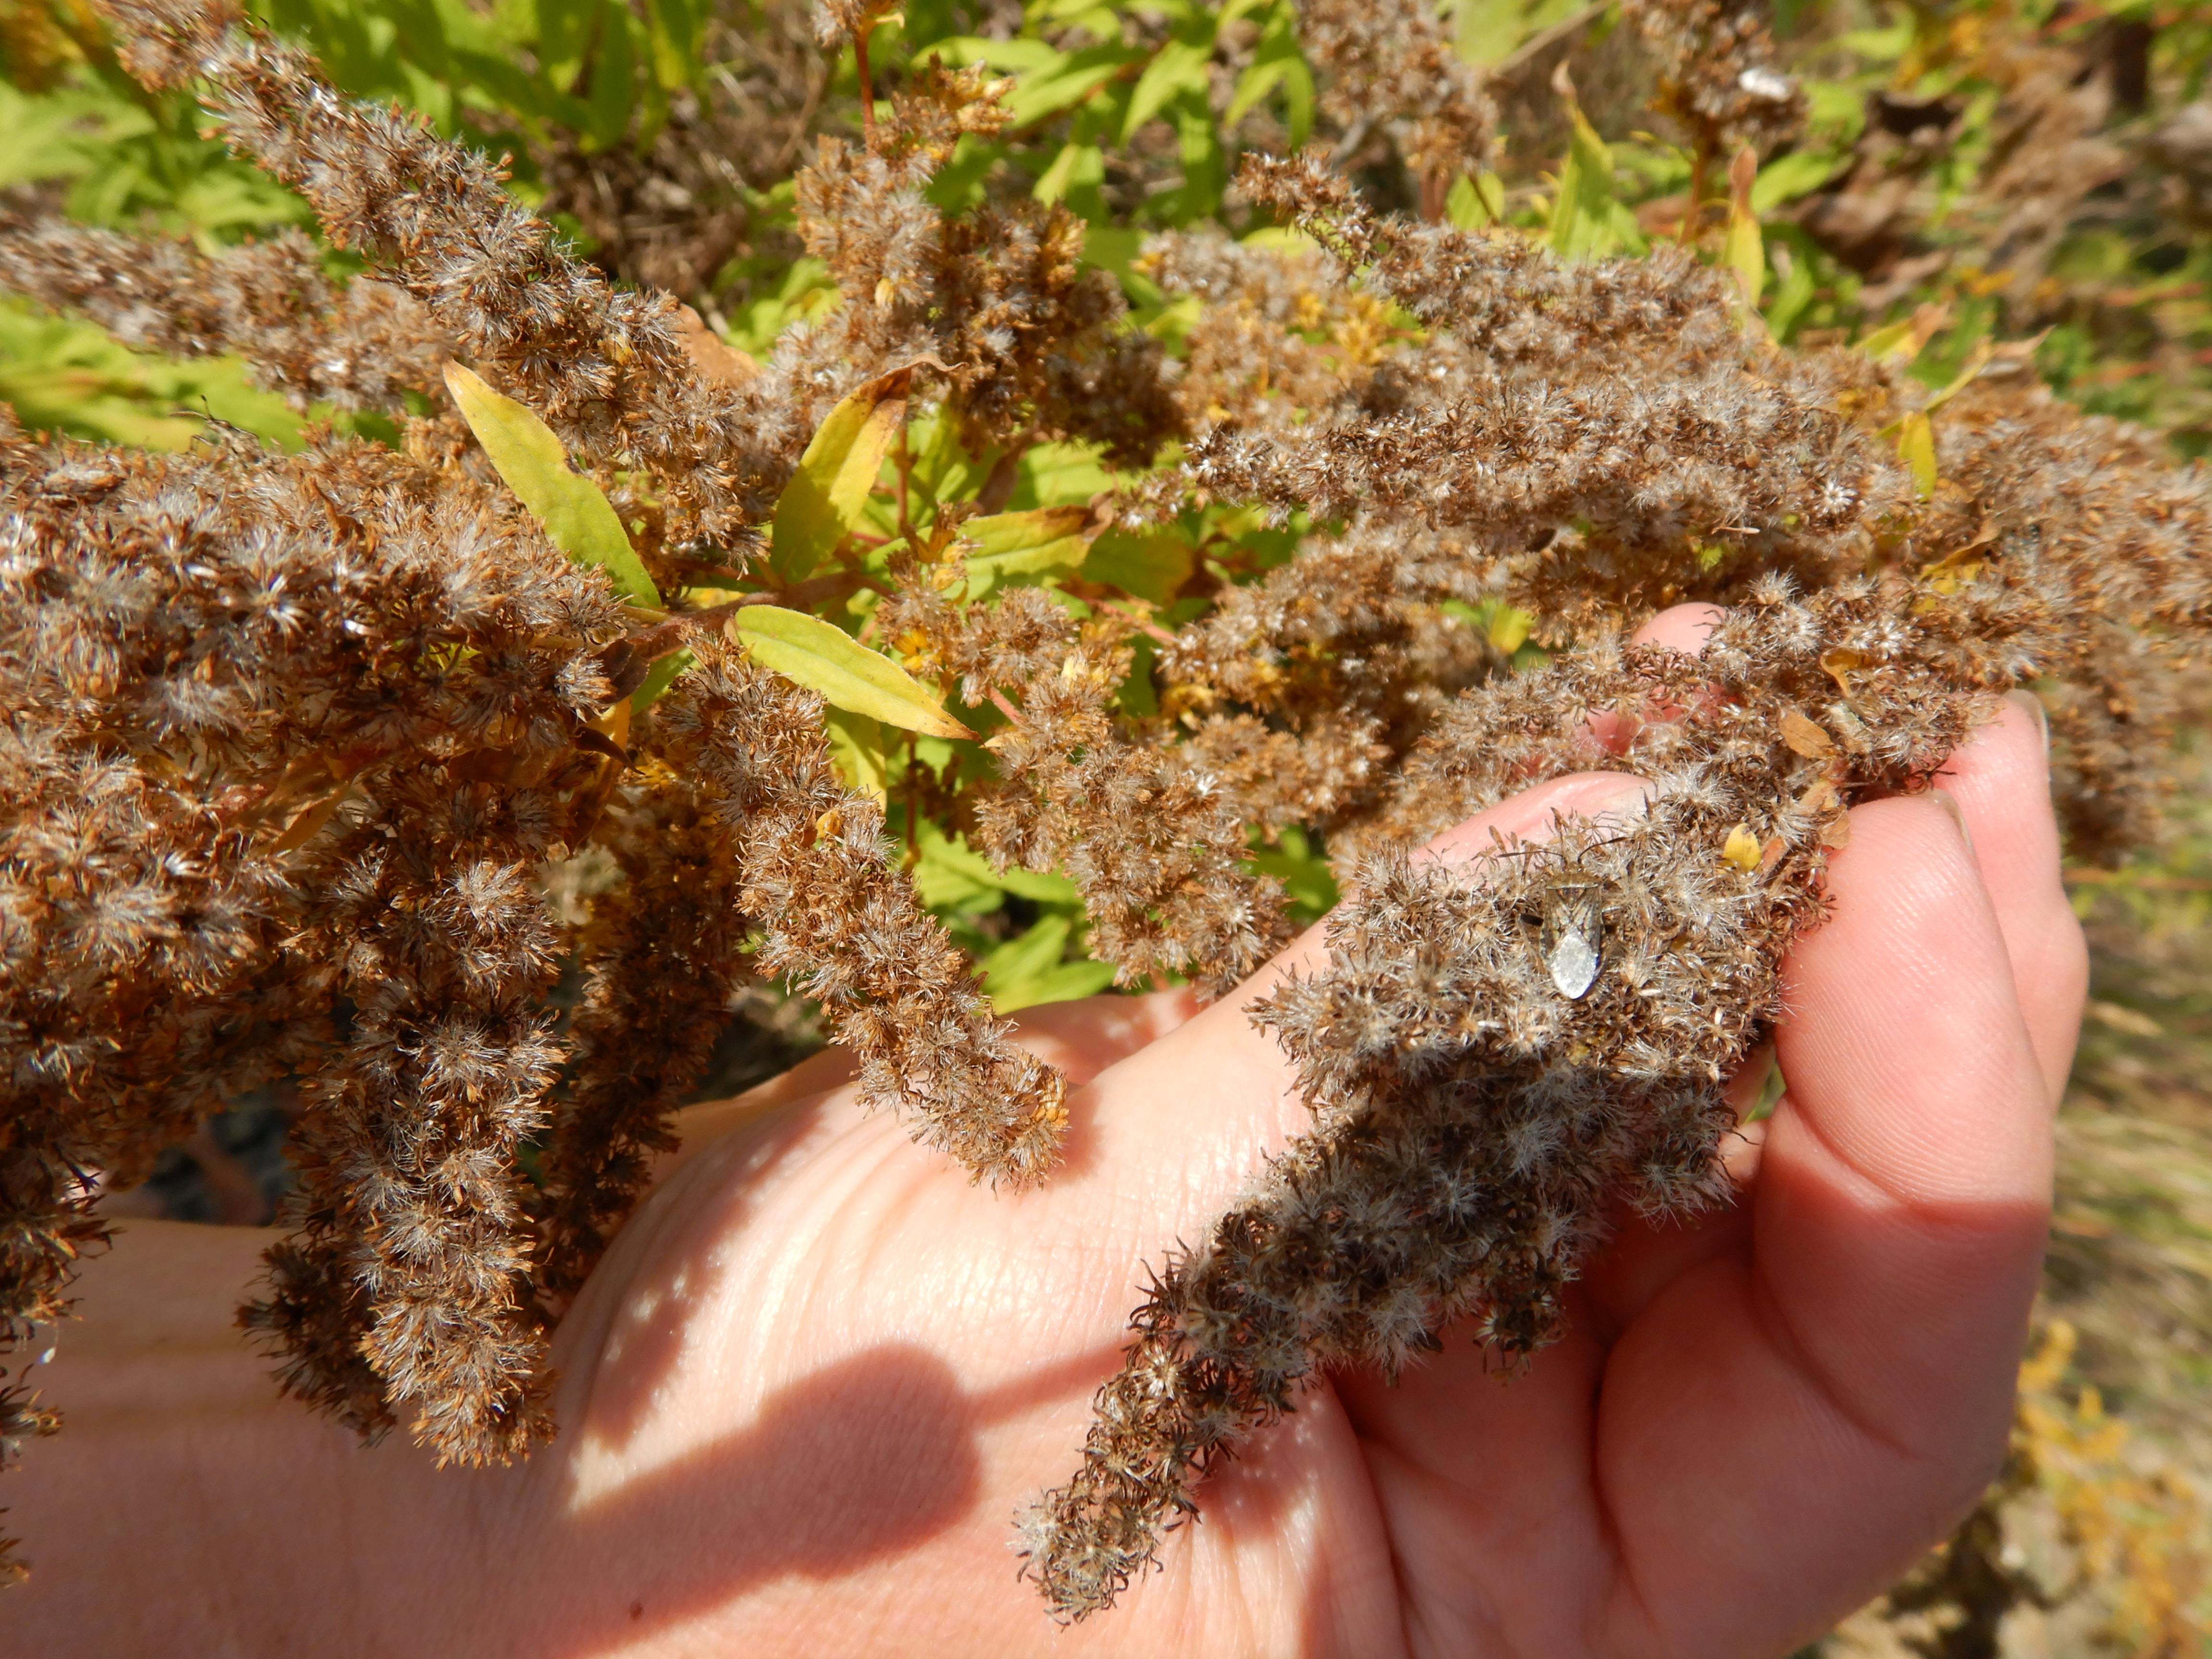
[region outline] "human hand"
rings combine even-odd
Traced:
[[[1069,1474],[1148,1260],[1200,1232],[1307,1117],[1282,1054],[1242,1011],[1284,964],[1319,959],[1317,929],[1244,990],[1203,1011],[1180,994],[1097,1000],[1024,1013],[1024,1036],[1075,1082],[1066,1166],[1035,1191],[994,1194],[854,1103],[833,1052],[743,1099],[687,1113],[683,1147],[560,1331],[562,1437],[515,1470],[460,1474],[395,1441],[373,1450],[284,1401],[228,1322],[266,1237],[257,1231],[134,1223],[85,1274],[48,1390],[70,1423],[0,1490],[33,1551],[32,1583],[9,1594],[7,1635],[26,1652],[530,1656],[676,1653],[1447,1655],[1715,1658],[1781,1655],[1882,1587],[1971,1505],[1997,1465],[2044,1236],[2052,1115],[2082,1000],[2084,951],[2061,886],[2039,722],[2016,705],[1960,752],[1935,798],[1862,805],[1829,878],[1836,914],[1790,956],[1782,1105],[1736,1147],[1739,1204],[1695,1225],[1623,1224],[1572,1293],[1571,1334],[1510,1381],[1461,1333],[1394,1389],[1369,1375],[1335,1375],[1203,1487],[1204,1515],[1110,1613],[1058,1632],[1006,1551],[1016,1507]],[[1618,772],[1534,788],[1440,839],[1445,853],[1637,799]],[[1698,618],[1674,612],[1652,635],[1694,649]]]
[[[2017,706],[1963,750],[1942,782],[1947,796],[1863,805],[1830,877],[1836,915],[1794,951],[1778,1052],[1789,1092],[1738,1150],[1739,1205],[1695,1226],[1624,1224],[1575,1292],[1571,1334],[1509,1382],[1463,1335],[1394,1387],[1365,1375],[1335,1376],[1206,1487],[1204,1516],[1112,1613],[1057,1634],[1006,1552],[1015,1508],[1073,1467],[1093,1390],[1115,1363],[1144,1261],[1200,1232],[1269,1152],[1305,1126],[1287,1063],[1241,1011],[1286,962],[1319,959],[1317,930],[1244,990],[1202,1012],[1176,993],[1031,1011],[1024,1035],[1077,1083],[1066,1165],[1036,1191],[993,1194],[823,1083],[830,1055],[748,1101],[692,1114],[681,1162],[624,1233],[563,1332],[565,1435],[524,1471],[444,1487],[447,1515],[465,1530],[493,1520],[530,1566],[524,1606],[494,1589],[466,1651],[1247,1653],[1725,1656],[1781,1654],[1879,1589],[1968,1509],[1996,1468],[2044,1237],[2052,1105],[2069,1062],[2085,970],[2080,937],[2060,884],[2039,725]],[[1618,774],[1571,778],[1526,793],[1443,839],[1467,846],[1623,804]]]

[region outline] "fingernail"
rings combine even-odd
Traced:
[[[1970,853],[1973,852],[1973,838],[1960,805],[1949,793],[1940,788],[1929,791],[1936,803],[1944,810],[1956,826]]]
[[[2030,714],[2035,724],[2040,738],[2043,757],[2047,771],[2051,755],[2051,741],[2047,711],[2039,696],[2030,690],[2016,689],[2007,694],[2007,700],[2017,705]]]

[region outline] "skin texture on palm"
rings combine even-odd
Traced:
[[[64,1331],[49,1391],[71,1430],[9,1481],[10,1522],[33,1537],[34,1577],[8,1609],[24,1650],[532,1654],[745,1652],[1746,1656],[1784,1653],[1879,1588],[1971,1504],[2000,1457],[2048,1204],[2050,1114],[2070,1056],[2085,969],[2059,878],[2039,724],[2017,706],[1964,749],[1942,781],[1946,795],[1863,805],[1830,878],[1836,915],[1791,956],[1783,1104],[1738,1150],[1739,1205],[1693,1227],[1624,1226],[1574,1293],[1572,1334],[1510,1381],[1462,1334],[1398,1383],[1338,1376],[1205,1488],[1206,1516],[1114,1612],[1065,1632],[1048,1624],[1006,1547],[1014,1508],[1060,1476],[1119,1348],[1144,1261],[1202,1228],[1306,1119],[1280,1054],[1241,1012],[1275,972],[1319,951],[1310,933],[1244,990],[1201,1011],[1177,994],[1030,1010],[1024,1035],[1075,1083],[1067,1167],[1034,1192],[994,1195],[854,1103],[829,1055],[737,1103],[695,1109],[654,1198],[625,1231],[561,1333],[562,1438],[507,1474],[440,1473],[398,1444],[368,1451],[282,1401],[228,1322],[260,1241],[251,1233],[137,1225],[82,1279],[84,1322]],[[1439,841],[1442,854],[1484,844],[1490,829],[1541,835],[1555,811],[1621,808],[1622,778],[1593,775],[1534,789]],[[1654,636],[1693,650],[1700,618],[1675,612]]]

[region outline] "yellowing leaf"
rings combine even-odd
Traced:
[[[1763,850],[1759,842],[1746,825],[1739,824],[1730,830],[1722,850],[1722,859],[1747,873],[1756,870],[1760,864]]]
[[[1765,284],[1767,267],[1759,222],[1752,204],[1752,193],[1757,173],[1756,153],[1747,147],[1740,152],[1730,169],[1731,205],[1723,251],[1723,262],[1735,277],[1738,292],[1747,312],[1755,312]]]
[[[887,800],[888,766],[887,746],[880,721],[872,716],[832,708],[825,717],[825,729],[831,760],[848,787],[882,804]]]
[[[1923,501],[1932,495],[1939,476],[1931,422],[1924,410],[1915,410],[1904,416],[1898,425],[1897,444],[1899,455],[1912,473],[1917,496]]]
[[[771,528],[770,564],[786,582],[802,580],[854,529],[890,446],[904,422],[908,369],[902,368],[864,384],[842,400],[822,422],[779,500]]]
[[[1835,682],[1844,696],[1849,697],[1852,690],[1850,676],[1870,665],[1874,659],[1864,653],[1851,649],[1838,648],[1824,653],[1820,660],[1820,667]]]
[[[1948,307],[1937,304],[1922,304],[1911,316],[1872,332],[1859,343],[1860,349],[1875,360],[1907,362],[1917,357],[1934,335],[1949,320]]]
[[[1908,345],[1913,343],[1914,326],[1912,319],[1907,318],[1884,326],[1866,336],[1859,343],[1860,349],[1878,362],[1901,355]]]
[[[1486,633],[1490,643],[1504,655],[1510,657],[1526,642],[1532,629],[1534,619],[1532,614],[1500,601],[1491,603]]]
[[[448,363],[445,379],[456,404],[503,481],[542,525],[555,545],[576,562],[605,568],[618,592],[634,602],[658,608],[661,602],[657,589],[635,551],[616,512],[595,483],[571,471],[558,437],[529,408],[496,392],[473,372],[457,363]]]
[[[965,545],[966,599],[978,599],[1006,583],[1071,573],[1084,565],[1092,538],[1085,532],[1091,516],[1088,507],[1063,506],[998,514],[969,520],[960,526],[960,538]]]
[[[944,710],[939,701],[891,660],[860,644],[834,625],[804,613],[769,605],[748,605],[736,613],[726,626],[726,635],[763,665],[822,696],[831,706],[900,728],[951,738],[974,735]]]

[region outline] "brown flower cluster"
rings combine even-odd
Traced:
[[[1807,99],[1794,78],[1781,70],[1762,8],[1721,0],[1627,0],[1623,8],[1662,65],[1653,107],[1686,129],[1696,155],[1706,159],[1746,143],[1764,152],[1792,136],[1805,118]]]
[[[138,349],[185,357],[228,354],[247,359],[254,382],[283,393],[296,409],[325,402],[340,410],[404,411],[404,393],[436,393],[450,347],[416,301],[389,284],[364,277],[340,289],[325,276],[315,246],[295,231],[209,255],[185,240],[154,240],[0,212],[0,260],[8,289],[51,307],[79,310],[123,343]]]
[[[1418,190],[1422,217],[1438,218],[1454,178],[1489,165],[1498,118],[1479,70],[1459,56],[1436,7],[1416,0],[1302,0],[1300,31],[1305,49],[1328,74],[1320,107],[1340,131],[1346,155],[1356,155],[1378,130],[1388,135]]]
[[[1929,395],[1856,353],[1784,354],[1741,326],[1723,289],[1688,259],[1561,267],[1510,237],[1372,222],[1305,161],[1259,173],[1254,193],[1285,202],[1435,332],[1299,422],[1200,426],[1176,489],[1304,507],[1344,528],[1185,630],[1162,662],[1299,730],[1316,716],[1284,696],[1322,593],[1347,634],[1383,593],[1408,608],[1480,591],[1528,610],[1559,653],[1546,666],[1471,686],[1428,720],[1332,842],[1354,894],[1330,921],[1331,963],[1255,1006],[1294,1060],[1316,1121],[1197,1245],[1159,1268],[1121,1370],[1103,1389],[1079,1472],[1024,1516],[1022,1546],[1055,1610],[1078,1619],[1108,1605],[1195,1505],[1205,1469],[1285,1409],[1320,1366],[1401,1365],[1455,1326],[1511,1356],[1556,1334],[1560,1292],[1618,1206],[1680,1215],[1723,1197],[1716,1149],[1734,1121],[1720,1091],[1771,1030],[1780,957],[1823,914],[1820,878],[1853,801],[1923,786],[2005,687],[2035,684],[2052,712],[2062,805],[2080,851],[2107,854],[2153,833],[2160,721],[2177,648],[2201,652],[2212,612],[2212,484],[2160,460],[2152,439],[2064,410],[2003,359],[1930,416],[1942,473],[1928,494],[1899,465],[1893,434]],[[1649,811],[1618,823],[1569,822],[1549,844],[1504,846],[1455,867],[1407,860],[1406,849],[1532,781],[1595,767],[1631,769],[1652,781]],[[1656,607],[1686,599],[1734,607],[1697,659],[1623,645]]]
[[[700,623],[678,590],[703,566],[750,601],[803,595],[750,556],[811,434],[854,385],[908,370],[986,480],[927,530],[839,543],[820,581],[871,605],[866,635],[994,729],[929,809],[1000,861],[1072,878],[1097,952],[1122,976],[1233,988],[1289,935],[1285,893],[1247,855],[1293,823],[1322,833],[1345,887],[1327,969],[1281,985],[1253,1011],[1294,1060],[1315,1122],[1192,1247],[1163,1260],[1073,1479],[1024,1521],[1030,1567],[1063,1616],[1103,1608],[1195,1507],[1201,1477],[1335,1364],[1404,1364],[1458,1329],[1518,1356],[1557,1334],[1561,1295],[1620,1205],[1666,1216],[1723,1200],[1723,1084],[1771,1031],[1781,956],[1822,914],[1822,874],[1856,800],[1921,787],[2002,690],[2032,684],[2050,708],[2063,811],[2078,852],[2108,856],[2152,834],[2172,665],[2212,623],[2212,488],[2140,434],[2066,410],[2002,350],[1940,394],[1857,350],[1778,349],[1692,254],[1566,264],[1522,236],[1378,216],[1322,154],[1251,165],[1243,191],[1309,240],[1164,239],[1145,268],[1201,309],[1182,362],[1133,328],[1063,210],[998,199],[948,214],[926,191],[960,135],[997,131],[1000,90],[975,71],[917,70],[854,143],[823,141],[798,183],[801,231],[840,293],[753,374],[720,373],[672,301],[611,287],[508,198],[493,167],[394,112],[341,100],[304,58],[221,8],[114,0],[129,60],[157,83],[197,82],[229,141],[298,190],[374,276],[337,288],[293,240],[218,256],[42,225],[0,226],[12,283],[168,350],[238,349],[295,396],[375,404],[465,355],[608,484],[672,608],[642,612],[548,541],[452,418],[410,422],[404,453],[325,434],[292,457],[222,432],[185,458],[0,439],[0,1349],[63,1314],[75,1259],[100,1236],[93,1196],[245,1086],[289,1075],[301,1091],[301,1187],[250,1322],[276,1346],[287,1386],[372,1436],[400,1420],[446,1459],[507,1458],[550,1429],[545,1340],[635,1200],[732,999],[763,975],[817,1002],[878,1102],[982,1177],[1021,1183],[1048,1173],[1063,1121],[1060,1079],[1020,1046],[905,874],[879,799],[842,781],[815,698]],[[1065,441],[1131,465],[1175,459],[1091,513],[1124,536],[1186,537],[1218,511],[1309,532],[1287,560],[1192,561],[1170,614],[1088,574],[967,598],[955,520],[1006,507],[1025,453]],[[1488,116],[1427,14],[1307,11],[1348,117],[1407,129],[1417,172],[1480,161]],[[1445,867],[1409,852],[1446,824],[1546,776],[1600,767],[1650,779],[1649,810]],[[1691,599],[1731,608],[1695,660],[1626,643],[1655,609]],[[1722,15],[1668,11],[1702,61],[1744,81],[1758,40]],[[0,1394],[0,1453],[52,1425],[19,1390]],[[609,877],[556,907],[548,873],[592,849]],[[692,653],[657,702],[632,701],[652,659]],[[824,14],[860,42],[877,13],[857,4]]]

